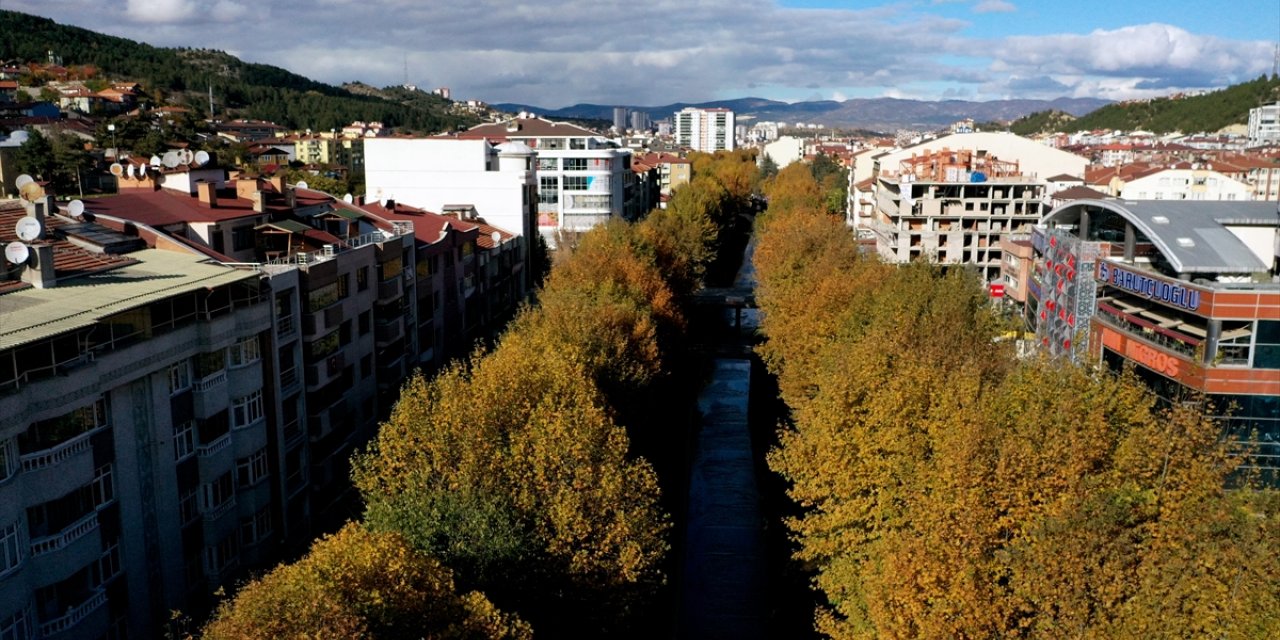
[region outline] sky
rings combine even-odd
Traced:
[[[885,2],[822,0],[570,0],[534,2],[491,0],[0,0],[1,7],[155,45],[220,49],[248,61],[277,65],[314,79],[335,84],[356,80],[379,86],[408,82],[424,89],[450,87],[454,99],[474,99],[558,108],[581,102],[645,106],[754,97],[787,101],[884,97],[983,100],[1019,98],[1093,97],[1120,100],[1221,87],[1271,72],[1280,35],[1280,2],[1274,0],[905,0]]]

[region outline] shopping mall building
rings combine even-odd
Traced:
[[[1079,200],[1063,205],[1048,214],[1033,234],[1034,264],[1028,288],[1026,315],[1043,350],[1080,359],[1098,359],[1114,370],[1131,363],[1139,376],[1162,398],[1171,400],[1188,390],[1206,393],[1213,415],[1223,418],[1231,438],[1253,446],[1258,466],[1280,473],[1280,244],[1280,215],[1274,202],[1248,202]]]

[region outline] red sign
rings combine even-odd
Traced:
[[[1002,283],[991,283],[989,286],[990,297],[995,298],[1002,298],[1005,294],[1005,285]]]

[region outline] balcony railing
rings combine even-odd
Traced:
[[[41,635],[46,637],[61,633],[71,628],[102,606],[107,602],[107,594],[105,590],[98,589],[87,599],[79,605],[70,609],[62,616],[42,623],[40,627]]]
[[[305,431],[302,427],[301,419],[296,418],[282,428],[283,434],[284,447],[286,450],[292,447],[292,445],[305,436]]]
[[[206,521],[216,521],[223,517],[235,509],[236,503],[236,499],[228,499],[219,505],[201,514]]]
[[[281,337],[289,336],[295,332],[296,327],[293,315],[291,314],[290,314],[277,318],[277,335]]]
[[[223,370],[194,382],[192,386],[194,391],[202,393],[208,392],[226,383],[227,378],[225,368]]]
[[[222,435],[211,442],[200,445],[197,449],[197,454],[202,457],[207,457],[215,455],[228,447],[231,442],[231,438],[230,431]]]
[[[91,440],[92,436],[106,429],[107,425],[102,425],[51,448],[33,453],[21,456],[21,460],[23,471],[30,472],[54,465],[64,461],[91,448]]]
[[[33,557],[53,552],[68,546],[98,527],[98,516],[97,511],[92,511],[67,527],[57,534],[36,539],[31,542],[31,553]]]
[[[281,371],[279,375],[281,389],[291,389],[298,381],[298,371],[296,367]]]

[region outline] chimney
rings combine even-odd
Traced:
[[[296,207],[296,188],[292,187],[288,187],[285,191],[286,201],[288,207],[292,212]]]
[[[30,245],[32,252],[32,260],[22,272],[22,280],[38,288],[53,288],[56,284],[56,273],[54,267],[53,245],[47,243]]]
[[[266,192],[262,190],[256,190],[252,196],[253,210],[257,213],[266,213]]]
[[[217,208],[218,203],[217,201],[216,184],[202,181],[197,183],[197,194],[200,202],[207,205],[211,208]]]
[[[271,177],[270,183],[275,187],[276,191],[283,194],[285,191],[285,184],[283,176],[276,175]]]
[[[391,211],[389,212],[394,212],[396,203],[394,199],[387,199],[384,206],[385,206],[386,210]]]

